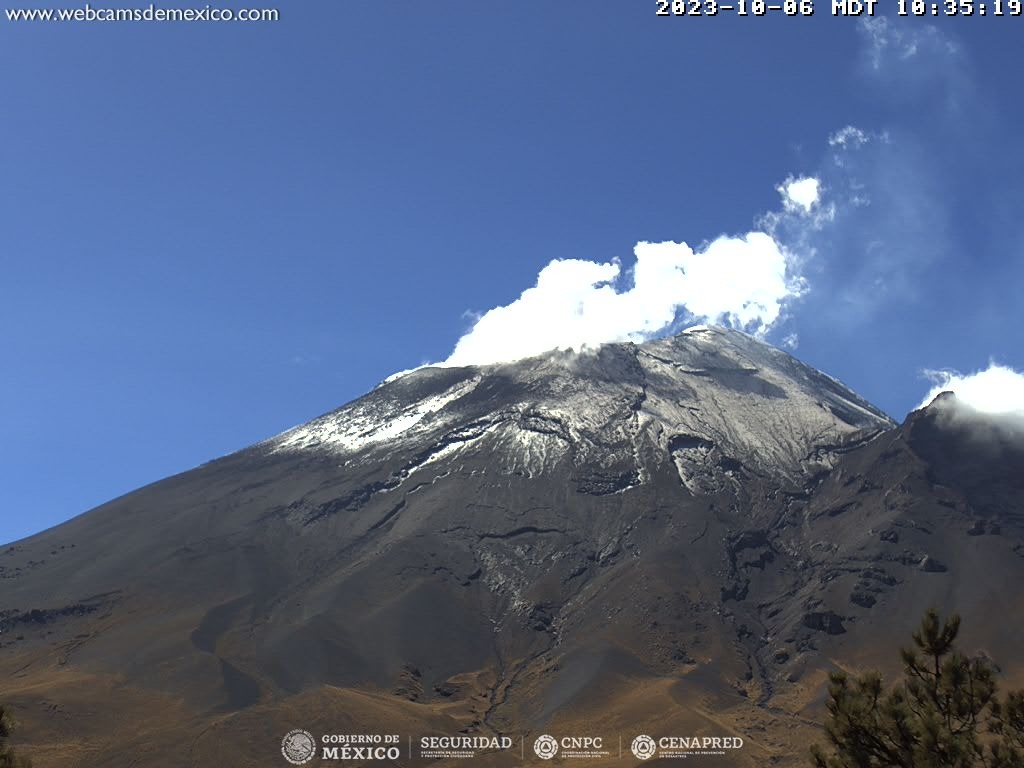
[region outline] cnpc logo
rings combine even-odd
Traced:
[[[536,755],[542,759],[548,760],[553,758],[557,755],[558,749],[558,741],[552,736],[546,734],[538,737],[534,743],[534,751]]]
[[[546,734],[538,737],[534,743],[534,751],[537,756],[545,760],[553,759],[561,750],[576,753],[603,749],[603,737],[575,737],[569,736],[563,737],[559,740],[552,736]]]

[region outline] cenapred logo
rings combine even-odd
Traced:
[[[302,729],[292,729],[282,740],[281,752],[285,759],[293,765],[302,765],[310,761],[316,755],[316,741],[312,734]]]
[[[654,756],[657,750],[657,744],[653,738],[647,735],[642,734],[634,738],[631,744],[631,751],[637,759],[643,760],[647,760]]]
[[[547,760],[554,758],[558,751],[558,743],[556,739],[549,735],[545,734],[537,738],[533,746],[536,755],[542,759]]]
[[[648,760],[656,756],[660,759],[667,759],[723,755],[729,750],[742,749],[744,742],[740,736],[665,736],[655,739],[648,735],[643,734],[634,738],[630,746],[633,755],[640,760]]]

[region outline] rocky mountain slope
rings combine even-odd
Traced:
[[[1024,453],[1015,435],[948,417],[948,399],[911,415],[901,426],[833,379],[744,334],[712,327],[641,345],[622,344],[477,368],[426,368],[398,377],[343,408],[238,453],[144,488],[0,552],[0,694],[18,709],[36,765],[284,765],[279,739],[294,726],[316,733],[510,734],[529,742],[540,733],[710,733],[742,736],[744,749],[708,763],[798,765],[816,730],[826,673],[835,667],[896,666],[896,649],[929,605],[964,613],[966,642],[987,652],[1013,680],[1024,672],[1019,653],[1024,631],[1002,619],[1019,609],[1016,586],[1024,576]],[[525,753],[487,755],[485,765],[539,764]],[[636,757],[616,750],[602,765],[638,765]]]

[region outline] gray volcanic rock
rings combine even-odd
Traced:
[[[553,353],[509,364],[461,368],[423,368],[392,379],[353,403],[255,446],[135,492],[0,552],[0,673],[13,681],[7,696],[20,711],[39,765],[177,765],[175,746],[187,742],[191,765],[280,765],[279,737],[298,725],[323,732],[536,733],[561,730],[738,734],[748,740],[739,764],[801,763],[809,713],[820,702],[825,671],[837,664],[895,664],[895,650],[927,606],[961,610],[994,659],[1013,672],[1022,631],[990,618],[1019,609],[1015,585],[1024,575],[1018,454],[1003,445],[969,473],[951,455],[982,456],[925,409],[901,427],[835,380],[742,333],[705,327],[642,345],[610,344],[588,353]],[[521,764],[496,754],[487,764]]]

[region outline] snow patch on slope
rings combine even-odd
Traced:
[[[533,431],[514,424],[509,424],[500,439],[499,445],[503,448],[498,452],[504,456],[504,470],[507,474],[520,475],[530,478],[541,476],[554,467],[566,454],[568,445],[565,439],[553,434]]]
[[[273,451],[305,450],[313,448],[326,448],[346,453],[354,453],[376,445],[406,438],[423,431],[425,421],[442,410],[450,403],[468,394],[480,383],[480,376],[460,383],[442,393],[416,402],[409,406],[390,409],[378,401],[364,399],[333,413],[292,429],[270,440]]]

